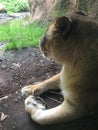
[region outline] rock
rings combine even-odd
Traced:
[[[87,5],[88,15],[92,18],[97,20],[98,22],[98,0],[94,0],[93,2],[93,0],[89,0],[87,3]]]
[[[51,21],[54,17],[62,15],[65,15],[66,13],[66,11],[70,10],[70,11],[72,10],[73,11],[77,9],[77,5],[78,1],[77,3],[78,0],[28,0],[30,9],[30,21],[32,22],[37,21],[41,21],[41,22],[43,21],[48,22],[46,21]]]
[[[7,11],[4,5],[2,4],[0,4],[0,13],[7,13]]]
[[[67,15],[77,11],[77,10],[81,10],[86,12],[88,16],[89,16],[94,19],[98,20],[98,0],[81,0],[83,1],[79,0],[28,0],[29,4],[30,12],[30,22],[38,21],[43,22],[51,22],[51,20],[52,20],[56,17],[61,16],[67,14]]]

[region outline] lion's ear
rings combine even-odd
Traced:
[[[71,19],[68,18],[68,17],[63,16],[56,19],[55,27],[57,31],[58,32],[63,35],[66,36],[68,35],[71,29],[72,24],[71,26],[72,23]]]

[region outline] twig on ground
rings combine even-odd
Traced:
[[[62,102],[56,99],[49,97],[47,97],[47,98],[60,104],[62,103]]]
[[[58,95],[61,95],[61,93],[57,92],[51,90],[51,91],[48,92],[50,93]]]
[[[5,96],[1,98],[0,97],[0,101],[1,101],[8,98],[10,96]]]

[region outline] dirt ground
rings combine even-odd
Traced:
[[[38,48],[34,48],[27,48],[22,50],[16,51],[9,51],[5,53],[1,52],[0,53],[0,119],[2,116],[2,111],[4,114],[5,119],[3,119],[0,123],[0,130],[54,130],[52,129],[61,130],[97,130],[98,128],[98,114],[89,117],[85,117],[68,123],[62,123],[64,124],[45,126],[41,126],[37,124],[31,120],[29,115],[24,111],[24,100],[20,92],[21,88],[26,85],[31,84],[42,81],[52,76],[60,71],[61,67],[61,66],[56,64],[54,61],[48,60],[42,57],[42,55]],[[42,97],[45,101],[49,109],[50,108],[58,105],[60,104],[56,102],[50,99],[50,98],[55,99],[61,102],[63,100],[61,95],[51,94],[53,93],[49,92],[47,93],[42,95]],[[9,115],[6,118],[5,115]]]

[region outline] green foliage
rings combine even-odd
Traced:
[[[69,0],[59,0],[58,4],[56,5],[55,9],[56,13],[55,11],[55,17],[58,17],[63,15],[64,13],[65,15],[68,9],[67,7],[68,1]]]
[[[78,9],[81,10],[85,10],[83,11],[87,12],[87,1],[85,0],[79,0]]]
[[[38,42],[40,38],[43,34],[44,32],[45,26],[36,24],[29,24],[24,26],[23,23],[23,21],[21,20],[15,20],[9,23],[4,24],[6,25],[0,25],[0,41],[3,42],[7,42],[7,43],[4,48],[5,51],[11,49],[18,49],[30,46],[34,46],[38,45]]]
[[[22,11],[20,12],[28,11],[28,2],[25,0],[25,1],[23,0],[19,1],[21,0],[17,0],[16,7],[16,8],[18,12]]]
[[[6,8],[8,13],[13,12],[21,12],[28,11],[29,10],[28,1],[29,0],[0,0],[0,3],[4,4]]]

